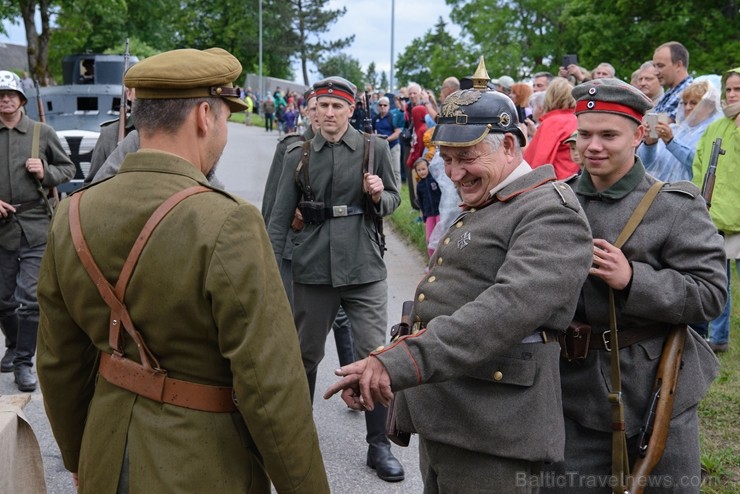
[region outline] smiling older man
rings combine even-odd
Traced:
[[[525,141],[512,100],[500,93],[486,89],[488,77],[482,62],[473,78],[475,87],[449,94],[441,110],[433,141],[440,146],[446,172],[460,192],[465,211],[447,232],[430,262],[431,269],[418,285],[411,315],[415,331],[365,359],[336,371],[343,378],[327,391],[325,398],[343,389],[342,397],[351,408],[373,408],[376,402],[387,404],[396,391],[399,428],[420,436],[420,461],[425,493],[452,492],[478,493],[483,492],[530,493],[538,490],[525,480],[538,473],[542,463],[563,459],[564,436],[559,387],[557,332],[568,325],[592,258],[591,237],[587,222],[569,185],[557,181],[551,165],[533,169],[523,160],[521,148]]]

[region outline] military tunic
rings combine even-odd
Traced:
[[[489,205],[463,213],[450,227],[430,262],[432,269],[417,286],[411,320],[427,328],[376,353],[388,372],[397,398],[399,428],[419,434],[422,438],[480,453],[535,462],[563,459],[564,435],[558,369],[559,345],[545,344],[534,335],[534,343],[521,343],[536,331],[565,329],[572,317],[580,288],[587,275],[592,259],[592,241],[587,221],[570,186],[556,181],[553,168],[547,164],[521,176],[497,192]]]
[[[651,393],[668,329],[671,325],[692,323],[711,319],[722,311],[727,296],[723,243],[710,219],[704,202],[695,186],[687,182],[676,182],[663,186],[644,218],[622,249],[632,268],[632,279],[626,290],[614,290],[618,330],[665,328],[659,334],[619,350],[622,390],[630,466],[637,458],[639,432],[650,404]],[[607,396],[611,388],[610,352],[591,348],[585,360],[574,362],[561,361],[561,376],[567,435],[565,462],[553,466],[554,475],[577,474],[586,478],[607,478],[611,473],[611,407]],[[718,370],[718,362],[708,345],[695,331],[689,330],[683,352],[669,434],[662,459],[652,474],[656,479],[671,480],[673,488],[664,483],[665,490],[649,490],[653,492],[687,493],[696,492],[700,476],[697,405],[708,389]],[[646,173],[638,157],[631,171],[607,190],[596,192],[588,172],[584,172],[575,189],[592,228],[593,236],[614,243],[640,201],[656,179]],[[575,318],[592,326],[592,339],[600,339],[609,328],[608,285],[598,277],[589,277],[582,289]],[[585,489],[577,481],[560,490],[553,485],[542,492],[611,492],[611,488]],[[687,482],[680,487],[681,478]]]
[[[334,218],[319,224],[309,224],[295,237],[292,262],[294,282],[306,284],[320,284],[338,287],[375,282],[386,278],[386,269],[376,237],[372,218],[366,210],[366,214]],[[319,133],[312,139],[309,170],[310,184],[316,194],[315,200],[324,202],[327,207],[342,205],[365,206],[365,194],[363,188],[363,163],[365,135],[350,126],[338,143],[330,143]],[[286,153],[284,170],[279,181],[277,196],[268,229],[275,254],[280,263],[294,212],[301,198],[301,191],[295,181],[295,172],[301,157],[301,145],[295,143]],[[376,212],[382,216],[390,215],[400,205],[400,198],[392,169],[388,144],[382,139],[375,139],[375,174],[382,179],[384,187],[379,204],[375,205]]]
[[[118,145],[120,123],[120,119],[116,119],[101,125],[101,131],[93,151],[89,171],[83,182],[87,184],[91,183],[97,172],[101,169],[107,158],[114,150]],[[130,133],[134,128],[133,121],[129,115],[126,121],[124,137]]]
[[[33,201],[39,201],[39,207],[26,210],[13,216],[13,220],[6,224],[0,224],[0,248],[12,251],[18,250],[21,242],[21,234],[25,236],[30,247],[42,246],[46,241],[50,220],[48,213],[41,200],[33,175],[27,171],[25,164],[31,156],[34,127],[37,123],[24,115],[15,128],[9,129],[0,121],[0,199],[12,205],[16,205]],[[44,177],[41,183],[45,188],[57,186],[70,180],[75,175],[76,167],[64,150],[54,130],[46,124],[40,124],[39,155],[44,167]]]
[[[220,191],[190,197],[169,213],[153,233],[133,273],[125,299],[135,326],[170,377],[203,384],[233,386],[241,413],[209,413],[151,401],[95,377],[97,353],[111,351],[108,341],[109,311],[72,248],[65,202],[55,216],[39,284],[42,318],[39,333],[38,367],[48,415],[67,469],[80,472],[80,493],[115,493],[125,446],[128,450],[130,492],[270,492],[269,479],[279,492],[314,494],[329,491],[319,448],[293,321],[259,212],[246,202]],[[115,283],[124,261],[139,232],[156,207],[175,192],[196,185],[209,185],[201,172],[177,156],[149,149],[127,156],[117,176],[88,188],[81,202],[81,224],[93,257],[110,283]],[[138,361],[138,354],[130,339],[126,339],[126,355]]]

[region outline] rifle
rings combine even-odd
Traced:
[[[126,87],[124,81],[125,75],[128,68],[130,55],[129,48],[129,40],[127,37],[125,42],[124,63],[124,67],[121,84],[121,97],[119,109],[119,119],[118,142],[119,144],[125,137],[125,131],[127,116],[127,104]]]
[[[365,118],[363,124],[363,128],[366,133],[373,133],[372,120],[369,91],[366,90],[364,95],[365,109]]]
[[[647,484],[647,478],[661,459],[665,449],[665,444],[668,436],[679,372],[682,365],[682,359],[686,337],[688,330],[686,325],[676,325],[671,328],[664,344],[661,358],[654,383],[651,404],[646,414],[645,422],[641,429],[639,449],[639,457],[635,463],[632,473],[629,479],[627,493],[632,494],[642,494]]]
[[[39,179],[34,174],[33,176],[36,187],[44,202],[45,207],[50,218],[53,216],[53,208],[49,200],[48,194],[44,189]],[[37,107],[39,115],[39,121],[44,125],[46,121],[38,80],[34,80],[37,99]],[[38,152],[38,131],[34,129],[35,136],[34,134],[32,155]],[[58,195],[54,187],[51,191],[55,198]]]
[[[722,138],[718,138],[713,142],[709,162],[707,171],[705,175],[701,191],[701,195],[706,200],[707,208],[711,208],[711,200],[715,183],[718,160],[720,155],[723,155],[727,152],[721,148],[722,142]]]

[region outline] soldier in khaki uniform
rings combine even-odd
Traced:
[[[401,203],[391,165],[388,144],[384,139],[375,139],[373,172],[364,171],[364,158],[369,138],[349,125],[349,118],[353,111],[356,87],[340,77],[331,77],[315,83],[320,130],[310,142],[305,162],[302,142],[288,149],[268,229],[276,258],[280,264],[296,209],[301,201],[311,201],[310,210],[321,217],[309,218],[305,209],[301,209],[306,226],[293,238],[292,265],[295,318],[300,340],[303,361],[312,394],[315,386],[316,370],[323,357],[326,337],[341,304],[350,320],[356,356],[364,356],[385,343],[387,327],[387,298],[386,269],[372,215],[387,216]],[[367,465],[375,469],[380,479],[397,482],[405,477],[403,469],[391,452],[389,442],[385,436],[385,407],[365,413],[368,448]],[[302,162],[297,182],[295,172]],[[309,185],[313,198],[306,192]]]
[[[133,109],[142,148],[126,157],[117,176],[88,187],[63,202],[53,223],[38,285],[41,314],[38,365],[46,410],[66,468],[79,480],[79,493],[128,492],[252,492],[269,494],[271,481],[278,493],[329,493],[291,314],[259,211],[244,201],[210,186],[205,177],[219,159],[227,140],[229,112],[245,109],[232,82],[241,72],[241,64],[227,52],[216,48],[207,50],[177,50],[150,57],[128,70],[125,85],[138,89]],[[127,306],[131,324],[114,303],[115,313],[98,291],[125,275],[124,263],[144,225],[165,201],[197,185],[204,189],[179,203],[156,225],[136,264],[121,300]],[[82,235],[101,274],[94,283],[74,245]],[[73,238],[75,219],[79,218],[81,233]],[[131,325],[138,331],[144,343],[137,345]],[[117,328],[126,327],[123,338]]]
[[[556,180],[554,169],[548,165],[533,169],[523,160],[521,147],[525,142],[512,101],[506,95],[486,89],[489,78],[481,61],[474,77],[474,88],[450,93],[441,109],[432,141],[439,145],[447,173],[461,195],[464,211],[445,234],[429,264],[433,267],[417,286],[411,318],[414,323],[414,333],[337,372],[345,378],[328,389],[325,398],[344,388],[343,399],[351,408],[373,407],[376,402],[387,403],[395,391],[398,428],[419,434],[420,464],[425,493],[534,493],[524,480],[540,471],[542,464],[563,459],[564,436],[559,385],[557,331],[567,327],[592,258],[591,237],[587,221],[570,186]]]
[[[75,166],[65,152],[55,132],[51,127],[31,120],[22,112],[27,99],[17,75],[7,71],[0,71],[0,321],[7,349],[2,359],[0,371],[13,372],[16,383],[21,391],[34,391],[38,382],[32,370],[32,359],[35,353],[39,313],[36,291],[36,286],[41,260],[46,244],[51,214],[50,205],[41,197],[48,193],[48,188],[68,181],[75,175]],[[33,137],[37,132],[38,142]]]

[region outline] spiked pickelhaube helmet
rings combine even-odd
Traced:
[[[2,70],[4,71],[0,71],[0,90],[5,91],[14,91],[19,93],[24,103],[27,102],[27,98],[23,89],[23,87],[19,76],[12,72]]]
[[[481,56],[476,71],[472,77],[474,87],[470,89],[459,90],[447,96],[437,117],[437,123],[432,139],[433,144],[457,147],[472,146],[483,140],[490,133],[511,133],[517,137],[522,147],[526,145],[526,138],[519,127],[517,112],[512,100],[507,96],[499,92],[490,90],[487,85],[490,79],[486,70],[483,57]]]

